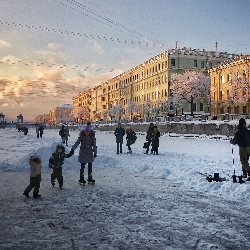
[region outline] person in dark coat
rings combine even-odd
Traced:
[[[60,131],[59,129],[59,134],[61,137],[61,141],[64,145],[65,143],[65,141],[66,133],[64,125],[62,125]]]
[[[44,129],[45,128],[41,125],[39,128],[40,138],[42,138]]]
[[[56,150],[55,151],[52,155],[49,160],[49,168],[51,168],[53,169],[53,173],[51,175],[51,183],[54,188],[55,183],[55,179],[57,179],[59,184],[60,189],[62,189],[63,184],[63,180],[62,169],[64,163],[64,159],[67,158],[71,157],[74,153],[74,150],[71,150],[69,154],[65,154],[65,147],[62,145],[60,144],[56,146]]]
[[[243,177],[247,177],[247,173],[248,175],[247,181],[250,181],[250,169],[248,159],[249,161],[250,151],[250,132],[246,127],[246,122],[244,118],[242,118],[239,120],[238,129],[235,134],[233,139],[230,140],[230,143],[234,145],[238,144],[237,145],[239,146],[239,150],[240,160],[242,165]]]
[[[128,153],[132,154],[132,152],[131,145],[135,143],[136,139],[137,139],[136,134],[132,129],[131,127],[130,127],[126,129],[126,138],[127,142],[126,144],[128,148]]]
[[[29,197],[29,193],[34,187],[33,193],[33,197],[36,198],[41,196],[39,193],[41,179],[41,175],[42,163],[40,156],[39,156],[35,154],[29,158],[30,172],[30,183],[24,191],[23,195],[27,197]]]
[[[72,147],[72,150],[74,150],[79,146],[77,145],[81,144],[79,153],[78,160],[81,164],[80,175],[79,183],[84,185],[86,182],[84,179],[84,173],[85,165],[88,164],[88,180],[87,178],[88,183],[90,183],[94,184],[95,182],[92,175],[92,164],[94,160],[94,159],[97,155],[97,150],[95,134],[94,130],[91,129],[91,125],[89,121],[84,129],[80,133],[78,138]]]
[[[119,154],[119,150],[120,150],[120,154],[122,154],[122,150],[123,138],[124,134],[125,136],[125,131],[123,127],[122,128],[121,123],[118,123],[118,127],[116,128],[114,133],[116,137],[117,149],[117,154]]]
[[[67,147],[68,145],[68,139],[70,136],[69,132],[69,128],[67,124],[65,127],[65,142]]]
[[[153,134],[154,136],[154,124],[152,123],[150,123],[150,125],[147,131],[146,139],[147,143],[145,144],[146,150],[145,154],[148,154],[150,145],[151,145]],[[152,150],[151,148],[151,153],[153,153]]]
[[[158,126],[154,126],[154,130],[152,140],[151,139],[152,143],[152,150],[153,154],[154,154],[158,155],[159,141],[160,133],[157,127]]]

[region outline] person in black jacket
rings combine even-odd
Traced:
[[[126,130],[126,138],[127,142],[126,144],[128,148],[128,153],[132,154],[132,152],[131,145],[134,144],[137,138],[136,133],[131,129],[133,128],[129,127]]]
[[[120,122],[119,121],[117,128],[116,128],[114,133],[116,137],[117,149],[117,155],[119,154],[119,150],[120,150],[120,154],[122,154],[122,147],[123,141],[123,137],[125,134],[125,129],[122,127]]]
[[[52,155],[49,160],[49,168],[51,168],[53,169],[53,173],[51,175],[51,183],[54,188],[55,183],[55,179],[57,179],[59,184],[60,189],[62,188],[63,184],[62,167],[64,163],[64,159],[67,158],[71,157],[74,153],[74,151],[72,148],[69,154],[65,154],[65,148],[64,146],[59,144],[59,145],[56,146],[56,150],[55,151]]]
[[[158,155],[159,141],[160,133],[157,127],[158,126],[154,126],[154,130],[152,140],[152,150],[153,154],[154,154]]]
[[[239,146],[239,150],[240,160],[242,165],[243,177],[247,177],[247,173],[248,174],[248,178],[247,181],[250,181],[250,169],[248,159],[249,161],[250,151],[250,132],[246,127],[246,122],[244,118],[242,118],[239,120],[238,129],[236,133],[235,132],[234,138],[230,140],[230,143],[234,145],[238,144],[237,145]]]
[[[150,123],[150,125],[147,131],[146,139],[147,143],[145,144],[146,148],[146,150],[145,154],[148,154],[150,145],[151,145],[153,134],[154,136],[154,124],[152,123]],[[151,148],[151,150],[151,155],[153,152]]]

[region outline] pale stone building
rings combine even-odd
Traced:
[[[87,95],[80,93],[77,97],[73,98],[73,106],[78,107],[82,106],[82,101],[81,97],[84,97],[84,102],[88,103],[89,107],[89,120],[111,119],[114,116],[118,119],[130,119],[151,117],[164,116],[174,112],[166,108],[164,104],[170,95],[169,90],[172,75],[183,73],[188,70],[200,70],[206,72],[234,55],[218,52],[183,48],[165,51],[134,67],[102,84],[97,86],[90,90],[86,91]],[[195,107],[194,111],[202,113],[209,112],[207,101],[203,98],[195,99]],[[185,113],[190,112],[190,105],[184,104],[182,108]]]
[[[227,113],[232,114],[250,114],[250,94],[249,90],[250,86],[250,55],[246,55],[244,56],[239,56],[233,59],[225,61],[209,71],[211,80],[211,115],[218,115]],[[236,91],[237,88],[239,88],[237,92]],[[234,95],[234,97],[231,96]]]
[[[49,115],[49,124],[51,125],[63,123],[67,124],[68,123],[73,121],[74,119],[71,113],[72,109],[72,105],[70,104],[65,104],[59,107],[53,108],[55,109],[50,110]]]

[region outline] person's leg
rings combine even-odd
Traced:
[[[34,185],[34,177],[30,177],[30,184],[28,185],[24,191],[23,195],[26,195],[24,196],[29,197],[29,192],[33,189]]]
[[[119,154],[119,143],[117,143],[117,154]]]
[[[122,155],[122,143],[120,143],[120,152]]]
[[[84,171],[86,163],[81,163],[80,174],[80,178],[79,182],[84,183],[85,183],[84,176]]]
[[[91,180],[92,178],[92,162],[90,163],[88,163],[88,180]]]
[[[40,179],[36,178],[34,178],[34,184],[33,197],[36,198],[41,196],[40,194],[39,196],[40,183]]]
[[[247,173],[248,171],[248,176],[250,176],[250,170],[248,160],[248,147],[240,147],[239,149],[240,161],[242,165],[242,167]]]
[[[60,189],[61,187],[62,189],[63,183],[62,168],[63,167],[59,167],[57,171],[57,177]]]

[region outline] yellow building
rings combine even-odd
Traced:
[[[62,123],[66,123],[66,124],[73,121],[73,116],[71,114],[72,109],[72,105],[70,104],[65,104],[59,107],[53,108],[55,109],[50,110],[49,115],[49,124],[52,125]]]
[[[228,59],[229,55],[226,53],[183,48],[165,51],[134,67],[119,75],[97,86],[89,91],[89,119],[94,121],[102,119],[133,119],[150,117],[165,116],[170,113],[169,107],[166,108],[165,104],[169,97],[169,87],[171,83],[171,77],[175,74],[181,74],[188,70],[199,70],[206,71],[216,66],[220,63]],[[201,98],[194,101],[197,107],[196,111],[204,113],[210,111],[206,109],[206,100]],[[85,94],[83,92],[73,99],[73,107],[81,106],[81,97]],[[190,108],[187,103],[183,108],[186,113],[190,112]]]
[[[245,114],[250,113],[250,105],[249,101],[250,95],[249,90],[250,84],[249,80],[250,72],[250,54],[245,56],[239,56],[233,59],[228,60],[214,68],[209,71],[211,80],[211,115],[218,115],[227,113],[232,114]]]

